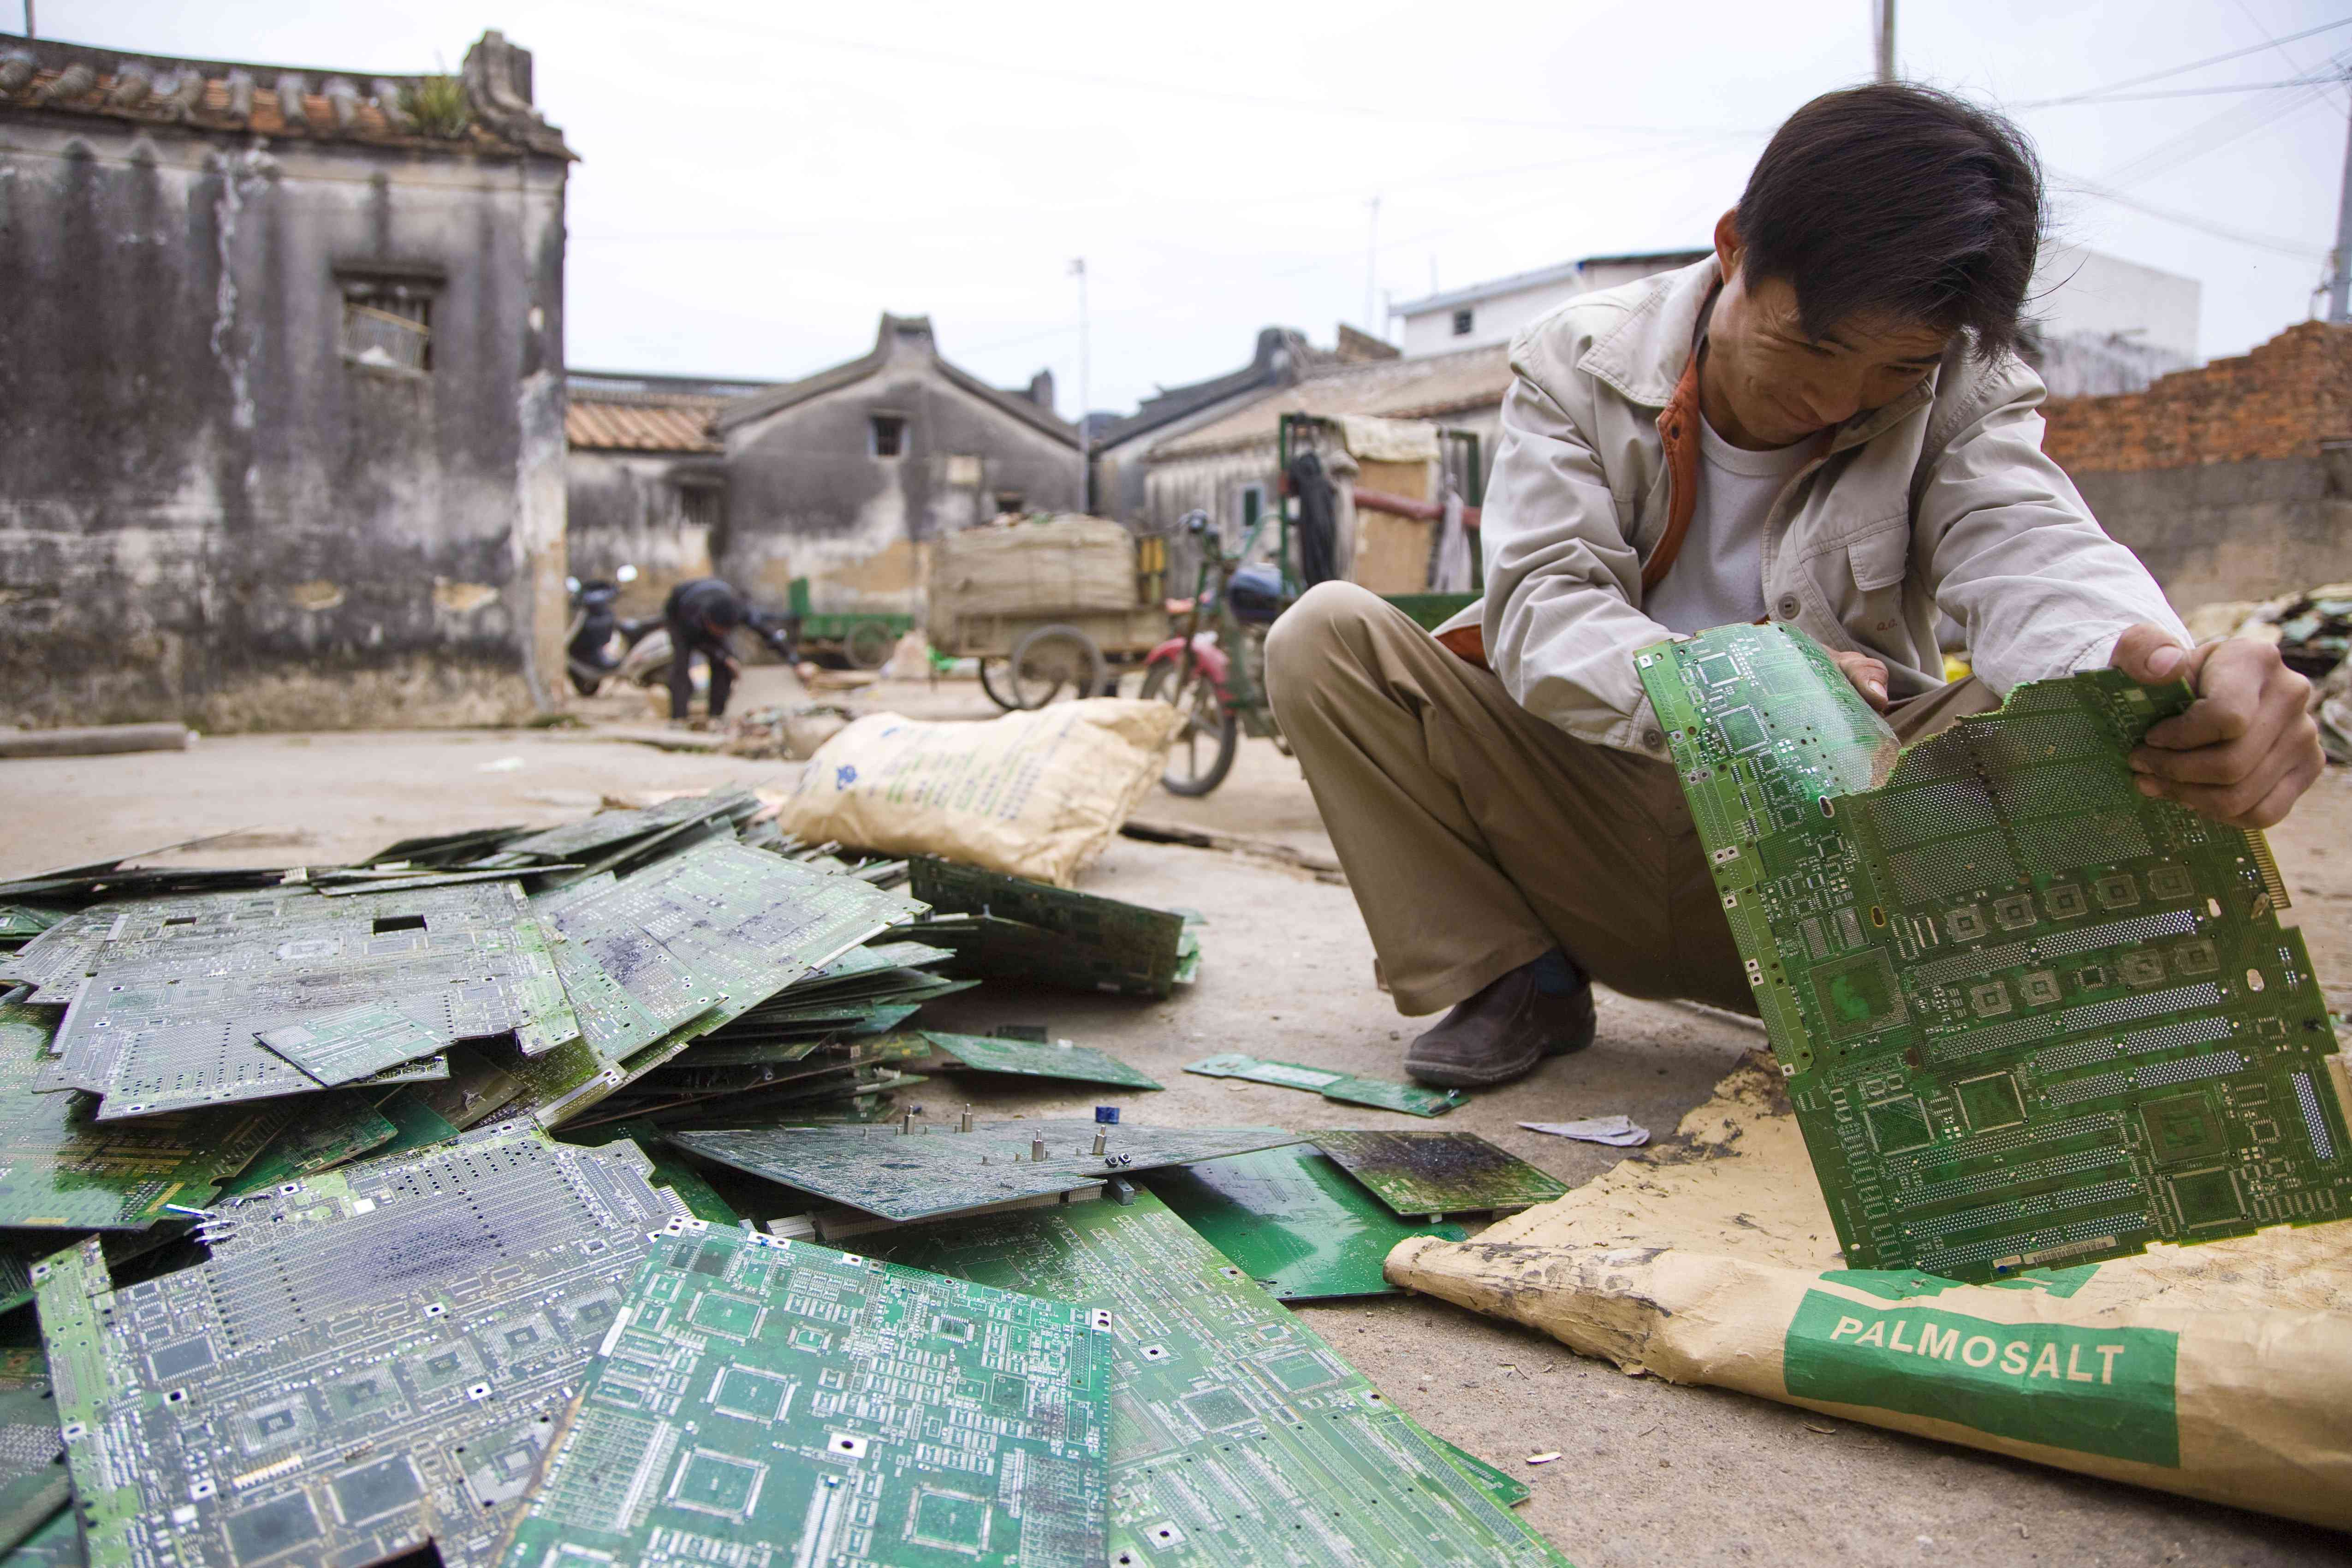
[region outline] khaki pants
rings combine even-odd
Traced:
[[[1630,996],[1688,998],[1753,1014],[1755,1007],[1674,769],[1639,755],[1580,741],[1516,704],[1494,674],[1457,658],[1399,610],[1353,584],[1329,583],[1314,588],[1276,623],[1265,646],[1268,691],[1283,730],[1302,764],[1401,1012],[1412,1016],[1443,1010],[1557,945],[1599,982]],[[1973,679],[1896,705],[1889,719],[1906,741],[1999,705],[1988,689]]]

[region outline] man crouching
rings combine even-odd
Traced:
[[[2133,755],[2140,789],[2246,827],[2279,822],[2324,766],[2303,680],[2267,645],[2234,640],[2197,647],[2133,552],[2107,537],[2042,444],[2043,384],[2013,353],[2042,234],[2042,181],[2031,147],[2007,121],[1949,96],[1909,85],[1874,85],[1817,98],[1780,128],[1715,236],[1715,255],[1682,270],[1573,300],[1517,335],[1484,521],[1486,597],[1433,635],[1350,584],[1319,585],[1276,622],[1266,645],[1269,691],[1349,877],[1400,1010],[1447,1015],[1410,1046],[1405,1067],[1423,1083],[1469,1087],[1504,1083],[1594,1037],[1593,979],[1636,996],[1688,998],[1753,1013],[1751,994],[1633,655],[1671,635],[1769,618],[1816,637],[1906,742],[1995,706],[2015,685],[2112,664],[2144,680],[2189,679],[2199,699]],[[1939,612],[1964,628],[1975,675],[1947,685],[1936,632]]]

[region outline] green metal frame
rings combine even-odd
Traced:
[[[914,616],[904,613],[846,612],[817,614],[810,610],[810,580],[799,576],[790,581],[788,591],[789,612],[798,621],[800,639],[803,645],[814,642],[838,642],[845,646],[856,632],[867,626],[879,626],[894,643],[914,627]]]

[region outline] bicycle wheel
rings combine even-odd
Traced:
[[[1106,663],[1099,647],[1082,630],[1066,625],[1049,625],[1031,630],[1014,645],[1009,660],[1011,694],[1016,707],[1026,710],[1041,708],[1055,700],[1066,689],[1081,699],[1099,689],[1105,678]]]
[[[1185,724],[1175,739],[1161,782],[1171,793],[1190,797],[1205,796],[1224,781],[1235,758],[1239,735],[1237,715],[1226,707],[1205,671],[1196,666],[1186,672],[1179,689],[1180,665],[1171,661],[1152,665],[1139,692],[1143,700],[1168,700],[1184,715]]]

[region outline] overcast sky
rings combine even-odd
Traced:
[[[1090,404],[1124,410],[1153,389],[1233,369],[1264,324],[1290,324],[1328,343],[1340,320],[1385,328],[1385,303],[1586,255],[1703,245],[1775,122],[1811,96],[1868,74],[1870,0],[1627,0],[1612,4],[1317,3],[772,5],[736,0],[430,0],[289,7],[280,0],[36,0],[41,35],[104,47],[392,74],[455,68],[488,26],[535,52],[537,99],[582,158],[571,175],[567,357],[573,366],[793,379],[866,351],[881,310],[929,313],[948,355],[1001,384],[1053,368],[1066,416],[1079,406],[1078,291],[1068,263],[1084,256],[1091,295]],[[2352,0],[1904,0],[1897,47],[1904,73],[2017,110],[2053,171],[2060,232],[2095,248],[2201,280],[2203,353],[2235,354],[2306,316],[2334,236],[2348,100],[2342,84],[2028,109],[2242,48],[2242,57],[2126,90],[2151,93],[2298,80],[2352,56],[2352,26],[2267,45],[2352,15]],[[2138,205],[2075,194],[2092,181]]]

